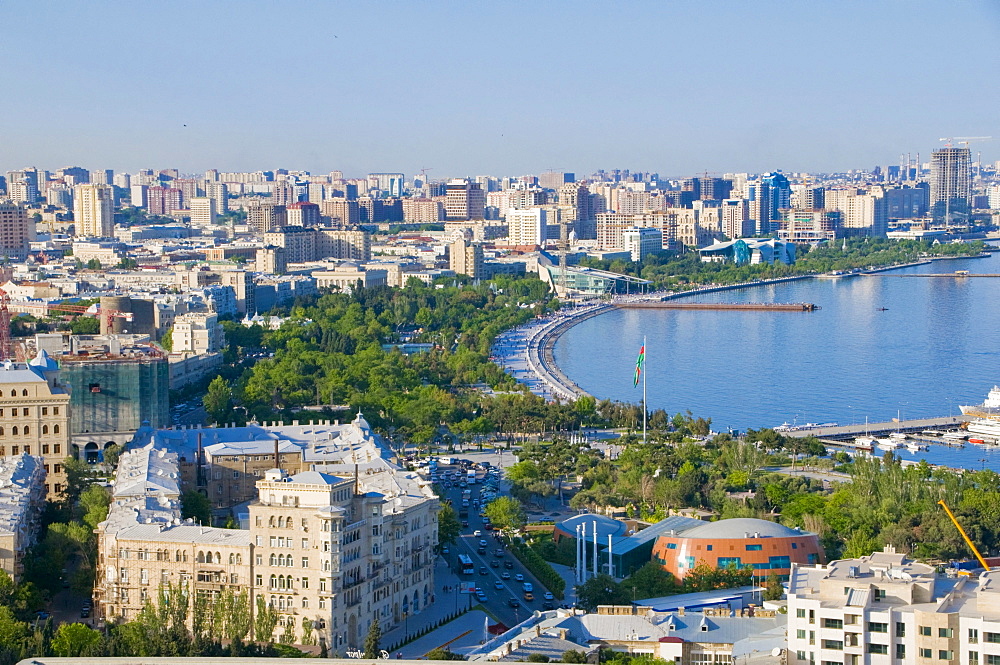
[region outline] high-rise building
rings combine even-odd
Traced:
[[[285,226],[287,223],[287,218],[286,211],[284,206],[272,204],[259,199],[253,199],[249,203],[246,209],[247,215],[247,223],[257,234],[262,234],[270,230],[275,227]]]
[[[754,224],[750,218],[748,201],[744,199],[726,199],[721,201],[721,215],[722,233],[730,239],[735,239],[754,235]]]
[[[506,219],[509,229],[508,244],[518,246],[545,246],[547,235],[546,221],[547,217],[546,211],[540,208],[535,208],[524,210],[511,209],[507,210]]]
[[[954,212],[967,212],[971,193],[970,148],[947,147],[933,151],[931,161],[931,178],[930,201],[935,217],[941,218]]]
[[[209,197],[194,197],[189,200],[189,204],[191,213],[191,224],[195,226],[209,227],[215,223],[217,215],[216,200]]]
[[[191,352],[197,354],[217,353],[224,349],[224,334],[216,313],[190,312],[175,317],[172,336],[172,351],[177,352]]]
[[[274,182],[271,203],[275,205],[287,206],[298,201],[297,200],[294,183],[289,181]]]
[[[183,195],[181,190],[173,187],[154,186],[147,188],[147,210],[150,215],[169,215],[175,210],[179,210],[183,209],[182,201]]]
[[[346,227],[355,226],[360,222],[360,209],[357,201],[342,197],[328,199],[323,201],[321,209],[324,216],[330,217],[332,222]]]
[[[98,169],[90,172],[90,182],[96,184],[113,185],[115,175],[113,169]]]
[[[114,202],[113,187],[106,185],[84,184],[74,187],[74,217],[75,235],[83,237],[110,238],[114,235]]]
[[[380,196],[397,197],[401,197],[404,192],[404,174],[400,173],[372,173],[368,175],[368,181],[369,191],[376,190]]]
[[[663,235],[660,229],[648,227],[633,227],[622,231],[622,244],[624,250],[630,252],[631,260],[638,263],[646,256],[663,250]]]
[[[74,185],[86,184],[91,182],[90,175],[90,171],[81,167],[72,166],[70,167],[64,167],[56,171],[56,177],[64,180],[67,184]]]
[[[482,245],[462,238],[449,245],[450,268],[457,274],[466,275],[475,279],[481,279],[485,276],[484,265],[484,255]]]
[[[17,203],[8,199],[0,199],[0,257],[12,260],[21,261],[27,257],[31,235],[29,220],[26,209],[21,203]]]
[[[40,182],[38,169],[33,168],[29,168],[15,171],[9,171],[6,178],[7,182],[7,194],[10,199],[15,202],[22,202],[32,204],[37,202],[40,195]]]
[[[215,200],[216,210],[217,214],[225,214],[228,210],[228,188],[226,184],[221,182],[208,182],[206,185],[206,196]]]
[[[452,179],[446,184],[445,206],[446,220],[455,221],[475,219],[484,219],[485,211],[485,194],[479,184],[466,179]]]
[[[575,174],[568,172],[549,171],[542,174],[538,177],[538,185],[544,189],[557,190],[564,185],[575,181]]]
[[[309,202],[295,202],[286,206],[287,225],[291,226],[314,227],[320,225],[320,208],[318,204]]]

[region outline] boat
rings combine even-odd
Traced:
[[[939,437],[944,433],[940,431],[940,430],[929,429],[921,431],[922,436],[928,436]]]
[[[876,439],[876,445],[879,449],[886,450],[895,450],[902,447],[904,445],[902,441],[889,437],[881,439]]]
[[[907,434],[897,431],[888,434],[888,438],[898,441],[903,441],[907,439]]]
[[[908,451],[913,452],[919,452],[928,450],[929,448],[927,445],[919,443],[915,441],[909,441],[905,444]]]
[[[884,307],[880,307],[875,310],[877,311],[888,311],[888,308]]]
[[[980,438],[970,437],[967,441],[972,444],[977,444],[981,445],[986,443],[985,439]]]
[[[989,392],[984,402],[978,405],[972,405],[958,406],[963,414],[983,418],[987,418],[1000,419],[1000,386],[996,385]]]
[[[967,429],[970,434],[977,434],[1000,438],[1000,421],[984,418],[976,418],[968,423]]]
[[[876,441],[874,438],[867,436],[857,437],[852,441],[846,443],[848,447],[854,448],[860,451],[871,452],[874,450]]]

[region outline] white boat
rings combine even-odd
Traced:
[[[921,444],[915,441],[908,441],[905,445],[909,452],[919,452],[928,450],[929,447],[927,445]]]
[[[861,437],[856,437],[852,442],[846,442],[847,445],[861,451],[865,451],[870,452],[874,449],[876,441],[875,439],[869,436],[865,436]]]
[[[993,437],[1000,438],[1000,421],[982,418],[977,418],[969,422],[967,429],[970,434],[978,434]]]
[[[903,441],[907,439],[907,434],[898,431],[888,434],[889,438],[898,441]]]
[[[982,404],[976,405],[968,405],[959,407],[963,414],[980,417],[1000,419],[1000,386],[995,385],[989,392],[986,399]]]
[[[876,439],[876,445],[879,449],[886,450],[895,450],[904,446],[902,441],[889,437],[881,439]]]

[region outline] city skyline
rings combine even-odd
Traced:
[[[186,172],[285,168],[356,175],[393,169],[411,176],[426,167],[434,180],[463,175],[540,173],[550,169],[586,173],[602,168],[625,168],[677,177],[706,171],[763,172],[771,170],[833,172],[899,163],[900,153],[920,154],[925,163],[944,135],[997,136],[995,110],[1000,94],[989,75],[1000,27],[1000,9],[994,3],[848,2],[824,5],[774,1],[754,4],[638,3],[627,12],[594,3],[555,2],[536,7],[505,4],[364,5],[330,4],[288,8],[264,3],[179,3],[168,7],[107,2],[100,13],[74,3],[6,6],[0,11],[12,29],[4,41],[8,95],[0,115],[6,133],[0,170],[70,164],[121,171],[174,167]],[[988,163],[1000,158],[1000,140],[971,145]],[[961,48],[934,48],[944,36],[960,40]]]

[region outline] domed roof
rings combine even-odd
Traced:
[[[54,359],[50,357],[44,349],[41,349],[35,357],[28,363],[32,366],[41,368],[50,371],[58,370],[58,363]]]
[[[761,537],[791,537],[804,535],[804,532],[770,521],[752,518],[734,518],[712,522],[686,530],[679,535],[684,538],[725,539],[740,539],[757,535]]]

